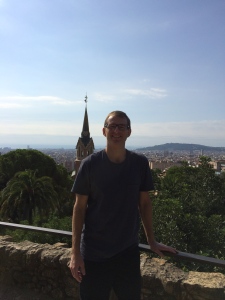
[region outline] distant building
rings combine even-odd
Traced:
[[[162,171],[163,171],[171,167],[176,166],[181,166],[181,163],[177,162],[169,161],[150,161],[149,163],[150,169],[158,169]]]
[[[85,109],[84,119],[83,124],[83,128],[81,133],[81,137],[78,138],[78,141],[76,147],[76,158],[74,164],[75,174],[72,175],[76,175],[79,168],[82,160],[88,156],[93,153],[94,149],[94,144],[93,140],[90,136],[89,127],[88,117],[87,108],[87,95],[84,100],[86,104]]]
[[[215,168],[216,172],[224,172],[225,170],[225,160],[221,160],[217,161],[210,162],[210,163],[212,166],[214,170]]]
[[[163,156],[166,157],[170,156],[169,155],[169,151],[168,150],[164,150]]]
[[[69,159],[65,160],[64,160],[62,164],[67,170],[68,172],[72,172],[74,169],[74,161]]]

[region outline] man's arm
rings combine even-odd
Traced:
[[[174,253],[178,252],[174,248],[167,246],[161,243],[156,242],[154,236],[153,228],[152,213],[152,203],[148,192],[146,191],[142,191],[144,192],[140,192],[139,201],[139,209],[143,225],[148,243],[149,243],[151,250],[158,254],[158,255],[163,257],[164,256],[162,252],[160,251],[166,251]]]
[[[88,197],[89,196],[85,195],[76,194],[75,204],[74,204],[72,220],[72,248],[70,266],[71,272],[74,278],[79,282],[81,282],[83,274],[84,276],[85,274],[85,268],[83,259],[80,252],[80,244],[82,231],[84,223],[85,216],[87,205]]]

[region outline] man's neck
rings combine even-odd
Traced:
[[[105,151],[110,161],[114,163],[122,163],[126,158],[126,149],[124,148],[113,148],[107,147],[106,146]]]

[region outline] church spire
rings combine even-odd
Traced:
[[[85,99],[86,100],[84,100],[86,104],[85,108],[85,112],[83,124],[83,128],[81,133],[81,137],[84,138],[88,138],[86,137],[90,138],[89,125],[88,119],[87,108],[87,100],[88,98],[86,94]]]
[[[78,170],[81,162],[83,159],[93,153],[94,149],[94,145],[93,140],[90,136],[89,127],[88,117],[87,108],[87,100],[88,98],[86,94],[84,102],[85,102],[86,105],[85,106],[85,112],[84,117],[83,126],[81,134],[81,137],[78,138],[78,141],[76,147],[76,157],[74,166],[75,168],[75,172],[76,174]]]

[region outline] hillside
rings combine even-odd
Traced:
[[[166,144],[151,146],[153,147],[147,147],[135,149],[141,151],[159,150],[163,151],[166,150],[170,150],[177,151],[177,150],[184,151],[198,150],[217,151],[225,151],[225,147],[213,147],[196,144],[175,143],[166,143]]]

